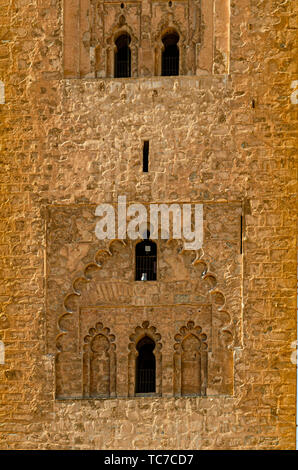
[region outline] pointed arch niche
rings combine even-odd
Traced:
[[[175,351],[174,356],[173,367],[174,371],[173,375],[174,381],[174,395],[179,396],[200,395],[205,396],[207,390],[208,358],[208,353],[207,338],[206,334],[202,333],[202,328],[199,326],[195,326],[194,321],[189,321],[186,326],[180,327],[180,332],[175,337],[176,342],[174,348]]]
[[[114,343],[115,340],[115,336],[110,334],[109,328],[104,328],[102,323],[98,322],[94,328],[91,328],[88,335],[84,337],[83,354],[83,397],[116,397],[116,355],[115,353],[116,347]]]

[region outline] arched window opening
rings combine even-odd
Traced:
[[[153,351],[155,347],[155,343],[152,339],[146,336],[140,340],[137,345],[138,355],[136,363],[136,393],[155,393],[156,387],[156,361],[154,356]]]
[[[115,52],[115,77],[120,78],[131,77],[131,51],[129,46],[131,39],[128,34],[123,34],[119,36],[115,42],[117,50]]]
[[[179,48],[177,44],[179,40],[179,35],[176,33],[170,33],[165,35],[162,39],[164,45],[164,49],[162,53],[162,76],[172,76],[179,75]]]
[[[135,279],[139,281],[155,281],[157,277],[157,245],[151,240],[149,240],[150,234],[147,230],[147,239],[144,240],[136,245],[136,275]]]

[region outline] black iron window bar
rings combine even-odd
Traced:
[[[138,369],[137,374],[136,394],[137,393],[155,393],[155,369]]]
[[[137,256],[136,259],[136,280],[149,281],[156,280],[156,256]]]

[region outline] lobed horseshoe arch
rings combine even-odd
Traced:
[[[174,346],[175,351],[173,360],[174,376],[174,395],[179,396],[200,395],[205,396],[207,389],[208,359],[208,353],[207,336],[202,332],[202,328],[199,326],[195,326],[194,321],[189,321],[186,326],[181,327],[179,332],[175,337],[176,342]]]
[[[90,328],[89,333],[84,339],[83,352],[83,397],[116,397],[116,353],[115,336],[110,333],[110,328],[104,328],[102,323],[98,322],[94,328]]]
[[[135,328],[135,332],[130,336],[130,343],[128,347],[129,351],[128,360],[128,396],[132,397],[136,395],[136,372],[137,360],[139,353],[137,346],[141,340],[147,337],[151,339],[154,342],[155,346],[153,350],[153,353],[155,357],[155,393],[160,396],[162,392],[162,355],[161,353],[162,345],[160,341],[161,337],[154,326],[149,326],[149,322],[147,320],[141,324],[143,325]]]

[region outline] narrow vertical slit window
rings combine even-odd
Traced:
[[[149,141],[144,141],[143,144],[143,172],[148,172],[149,168]]]

